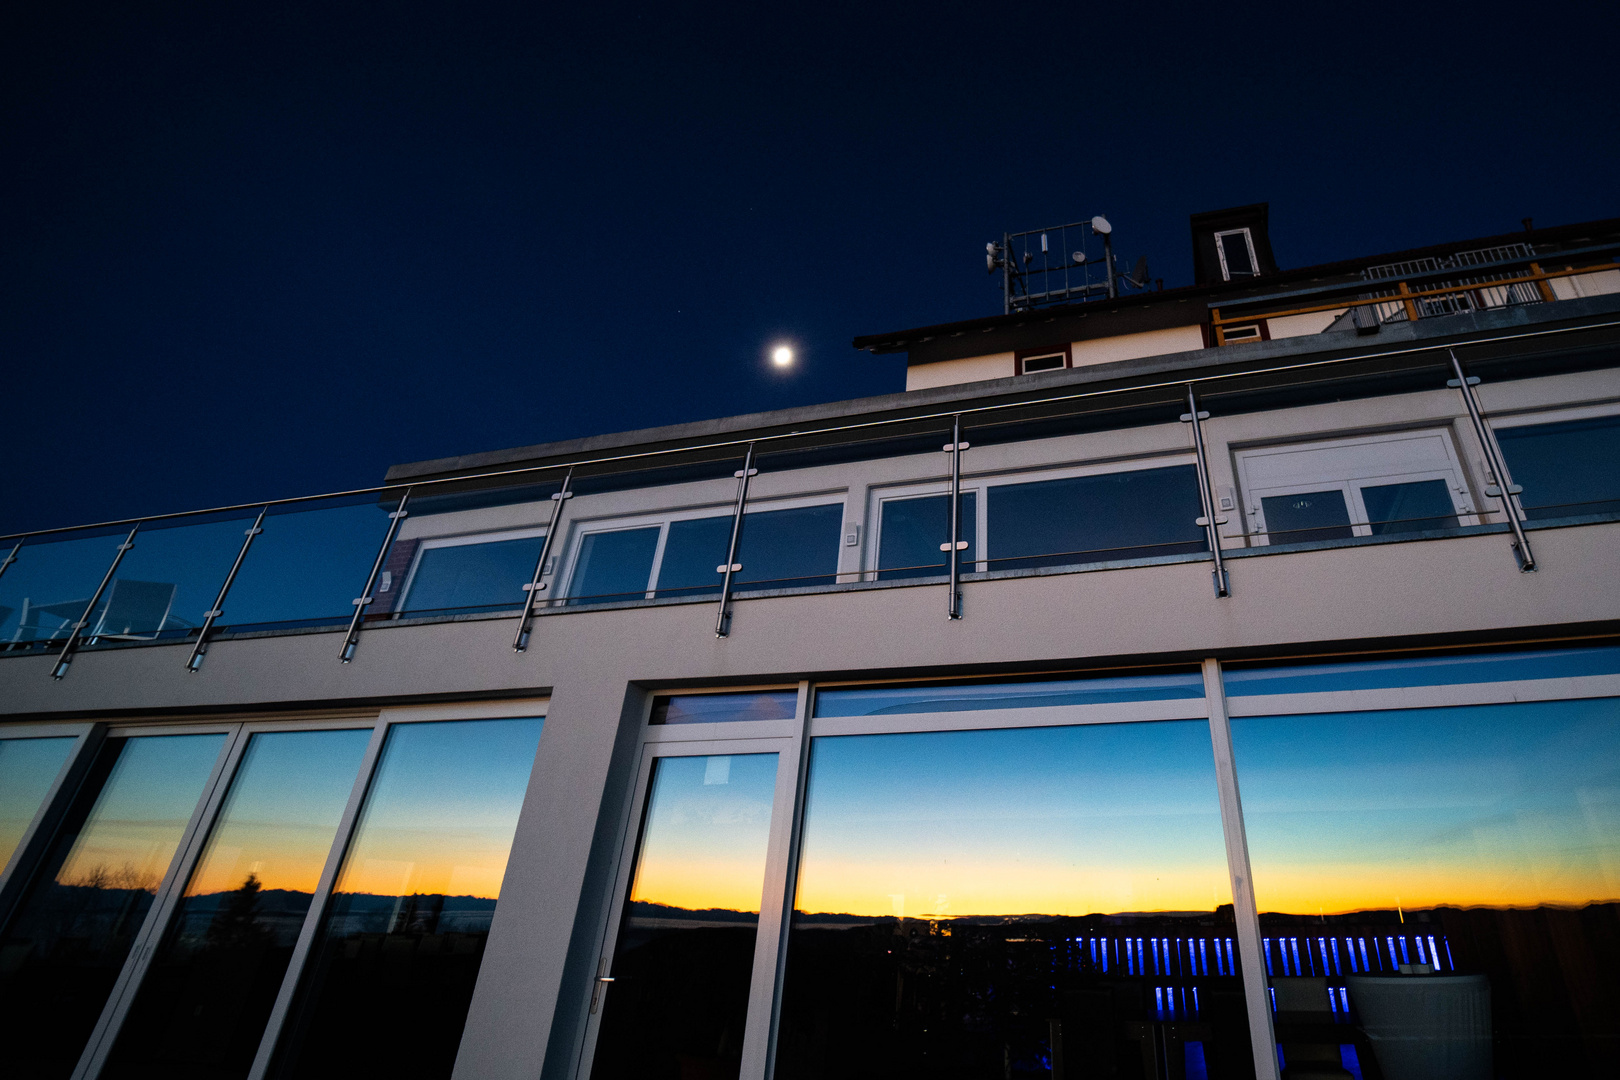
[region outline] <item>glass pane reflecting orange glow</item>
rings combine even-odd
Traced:
[[[0,740],[0,869],[4,869],[21,841],[77,739],[70,737],[49,738]]]
[[[659,758],[655,766],[630,894],[624,911],[593,1064],[593,1080],[722,1080],[739,1072],[778,761],[776,754]]]
[[[1395,992],[1373,978],[1427,967],[1431,995],[1454,991],[1461,1003],[1482,974],[1488,982],[1494,1049],[1497,1076],[1611,1075],[1620,1054],[1620,699],[1601,699],[1381,712],[1245,718],[1233,721],[1234,742],[1267,959],[1274,976],[1322,977],[1348,990],[1342,1004],[1357,1007],[1357,976],[1365,993]],[[1412,1039],[1438,1044],[1455,1036],[1437,1019]]]
[[[306,970],[275,1067],[278,1075],[304,1078],[369,1076],[444,1078],[451,1073],[541,733],[541,718],[396,724],[390,730]]]
[[[1072,1075],[1135,1075],[1148,1054],[1209,1075],[1252,1075],[1209,730],[1203,721],[819,738],[813,744],[795,913],[790,939],[777,1065],[780,1078],[1054,1076],[1053,1054],[1067,1055]]]
[[[58,1078],[70,1075],[134,942],[222,748],[224,734],[109,739],[102,747],[35,880],[0,942],[0,1040],[6,1047],[8,1072],[31,1078]]]
[[[251,737],[209,839],[127,1017],[102,1079],[205,1075],[216,1080],[247,1075],[355,781],[371,728],[353,730],[262,733]]]

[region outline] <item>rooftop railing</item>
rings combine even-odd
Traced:
[[[716,634],[726,636],[733,598],[787,592],[943,585],[945,615],[962,618],[961,582],[1125,565],[1208,561],[1216,597],[1231,593],[1229,559],[1286,551],[1487,532],[1509,532],[1520,570],[1536,568],[1527,529],[1552,522],[1620,517],[1620,489],[1586,498],[1538,497],[1515,486],[1475,389],[1481,371],[1492,380],[1614,366],[1613,321],[1470,340],[1466,343],[1237,366],[1168,378],[1026,395],[1010,400],[502,469],[482,473],[0,537],[0,652],[55,655],[52,676],[62,678],[80,649],[189,642],[188,669],[198,671],[211,642],[223,637],[348,627],[337,658],[350,663],[365,630],[383,623],[497,616],[515,618],[513,649],[526,649],[534,618],[611,605],[708,602],[716,604]],[[1463,515],[1397,507],[1357,521],[1244,530],[1238,509],[1223,508],[1212,483],[1205,425],[1209,418],[1282,409],[1308,402],[1380,397],[1448,386],[1457,394],[1487,460],[1486,501]],[[978,498],[1013,505],[1018,477],[963,479],[981,453],[1062,436],[1171,424],[1179,420],[1190,429],[1184,465],[1061,479],[1063,498],[1122,509],[1079,514],[1069,531],[1033,528],[1013,543],[998,536]],[[892,526],[910,539],[851,568],[838,554],[861,539],[844,534],[841,496],[802,495],[784,508],[782,475],[875,462],[926,490]],[[576,498],[700,481],[731,481],[733,497],[655,524],[615,522],[568,539],[568,509]],[[440,543],[468,530],[456,517],[472,509],[486,512],[478,545]],[[461,585],[436,592],[413,581],[431,561]],[[1018,469],[1040,467],[1023,453]]]
[[[1259,340],[1260,321],[1332,312],[1360,334],[1375,334],[1382,325],[1447,315],[1558,301],[1554,282],[1620,269],[1615,257],[1620,245],[1610,243],[1560,251],[1537,252],[1531,244],[1517,244],[1366,268],[1359,280],[1297,289],[1235,301],[1210,303],[1214,342],[1223,345]]]

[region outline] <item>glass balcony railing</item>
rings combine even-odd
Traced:
[[[961,582],[1191,561],[1210,563],[1218,595],[1231,586],[1226,559],[1510,532],[1521,570],[1535,568],[1528,530],[1620,519],[1620,407],[1485,415],[1474,386],[1615,366],[1614,348],[1550,335],[1536,346],[1520,335],[1508,351],[1470,341],[1467,371],[1446,347],[1199,372],[1179,380],[1060,391],[932,412],[295,500],[0,538],[0,654],[57,654],[59,677],[78,650],[189,642],[193,669],[216,638],[347,625],[346,660],[366,629],[415,619],[517,618],[513,646],[522,650],[534,618],[622,605],[712,602],[723,635],[734,599],[795,592],[947,585],[947,614],[958,617]],[[1388,411],[1380,402],[1430,391],[1394,435],[1313,433],[1306,405],[1367,401],[1369,415]]]

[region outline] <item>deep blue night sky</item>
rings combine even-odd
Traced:
[[[1261,6],[864,4],[684,11],[661,5],[408,4],[164,3],[85,4],[28,0],[0,15],[0,369],[7,466],[0,492],[0,532],[373,484],[391,463],[901,389],[904,359],[853,352],[851,336],[997,312],[982,245],[1002,232],[1108,213],[1122,257],[1144,254],[1167,287],[1190,282],[1188,213],[1268,199],[1277,259],[1289,267],[1445,240],[1619,215],[1620,102],[1613,79],[1616,20],[1607,4]],[[769,370],[764,349],[781,337],[797,342],[803,362],[787,377]]]

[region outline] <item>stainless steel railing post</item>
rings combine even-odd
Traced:
[[[566,500],[571,499],[570,483],[574,467],[569,467],[563,479],[560,491],[551,495],[553,502],[552,513],[530,583],[524,586],[526,595],[519,625],[513,641],[513,652],[526,651],[529,639],[534,609],[538,594],[547,587],[541,581]]]
[[[206,653],[209,635],[216,621],[223,613],[223,605],[255,538],[263,532],[262,525],[268,510],[268,505],[260,509],[252,526],[245,531],[244,540],[210,610],[205,613],[205,621],[200,628],[197,640],[186,665],[188,672],[194,673],[199,670]]]
[[[408,487],[400,498],[397,509],[389,514],[390,522],[387,532],[378,552],[361,596],[353,601],[355,609],[340,656],[341,663],[351,663],[357,644],[362,620],[366,609],[374,600],[374,587],[403,519],[408,516],[406,508],[412,489]]]
[[[79,619],[74,623],[53,667],[51,677],[56,680],[62,679],[67,671],[84,629],[89,625],[91,617],[125,555],[134,547],[134,539],[140,527],[138,523],[131,528],[124,541],[117,549],[112,562]]]
[[[949,541],[940,545],[941,552],[947,552],[949,581],[947,616],[949,620],[959,620],[962,616],[960,584],[960,552],[968,547],[968,543],[960,538],[960,508],[961,452],[970,446],[961,439],[961,415],[953,416],[952,441],[941,449],[951,454],[951,482],[949,498],[950,534]]]
[[[1215,596],[1230,597],[1230,583],[1221,548],[1218,526],[1225,524],[1227,519],[1216,516],[1208,464],[1207,451],[1202,430],[1202,421],[1210,417],[1208,412],[1199,410],[1193,385],[1189,383],[1185,386],[1189,412],[1180,416],[1180,420],[1191,425],[1194,442],[1200,499],[1203,514],[1195,523],[1204,528],[1214,564],[1212,573]]]
[[[737,551],[751,476],[758,474],[754,462],[755,443],[750,442],[747,447],[743,468],[734,474],[739,480],[737,499],[725,563],[717,568],[717,572],[722,574],[722,588],[715,632],[717,637],[725,637],[729,635],[730,612],[729,605],[733,576],[744,568],[736,561]]]
[[[1522,572],[1533,572],[1538,568],[1513,498],[1521,489],[1512,483],[1504,461],[1500,456],[1494,439],[1485,424],[1474,387],[1481,381],[1476,377],[1467,376],[1454,350],[1447,349],[1455,377],[1446,384],[1460,391],[1477,438],[1481,445],[1487,467],[1491,474],[1492,486],[1488,486],[1485,493],[1501,502],[1514,538],[1513,547]]]

